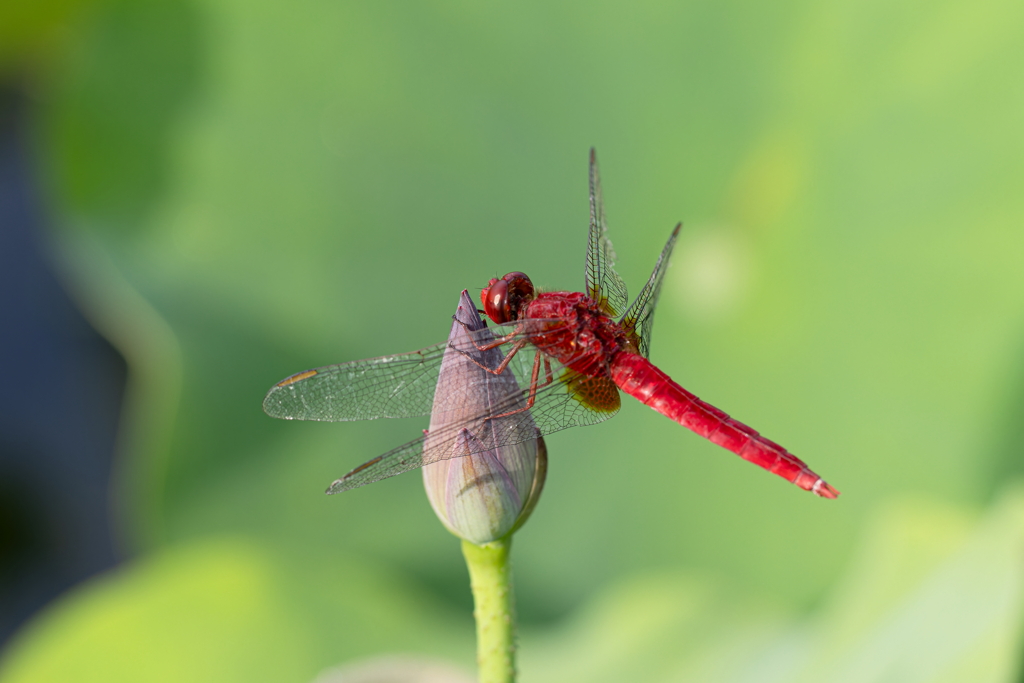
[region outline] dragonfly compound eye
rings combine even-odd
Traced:
[[[504,280],[493,280],[492,278],[488,287],[481,292],[481,297],[485,313],[496,323],[500,324],[509,322],[511,317],[508,299],[508,293],[509,283]]]
[[[523,273],[517,271],[506,274],[502,279],[507,285],[507,293],[506,300],[510,319],[518,319],[521,310],[524,306],[535,298],[535,290],[529,277]]]
[[[531,281],[524,273],[516,271],[506,274],[501,280],[491,279],[488,286],[481,293],[481,299],[484,307],[484,311],[495,323],[502,324],[510,322],[518,318],[522,307],[535,297],[535,291]]]

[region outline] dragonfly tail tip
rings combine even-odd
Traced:
[[[836,499],[841,493],[822,479],[818,479],[815,483],[811,490],[817,496],[828,499]]]

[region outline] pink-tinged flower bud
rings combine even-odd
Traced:
[[[480,351],[477,347],[493,341],[467,292],[463,291],[439,375],[425,447],[426,452],[439,447],[451,452],[451,457],[423,466],[424,485],[431,504],[441,521],[454,535],[479,545],[503,538],[523,524],[531,513],[542,490],[547,468],[546,447],[527,411],[485,421],[480,415],[510,412],[525,407],[525,398],[510,366],[497,376],[480,367],[497,368],[503,357],[499,349]],[[511,444],[497,445],[509,439],[501,437],[513,430],[523,435],[524,429],[538,436]]]

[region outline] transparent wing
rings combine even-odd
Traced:
[[[440,370],[432,407],[430,427],[424,436],[364,463],[333,483],[327,493],[335,493],[357,487],[441,460],[512,445],[569,427],[596,423],[614,415],[620,405],[618,391],[609,378],[583,377],[528,344],[518,350],[501,373],[495,374],[483,368],[497,369],[510,350],[527,338],[510,334],[507,342],[498,347],[487,349],[486,345],[494,343],[491,331],[483,327],[474,307],[463,305],[458,314],[462,322],[455,322]],[[467,430],[474,438],[465,438]],[[527,408],[532,396],[533,406]]]
[[[397,418],[426,415],[430,412],[440,366],[447,343],[425,348],[414,352],[355,361],[308,370],[292,375],[273,386],[264,399],[263,408],[268,415],[276,418],[327,421],[345,421],[384,418]]]
[[[495,341],[493,334],[481,321],[480,328],[469,330],[461,338],[408,353],[360,360],[306,370],[283,379],[270,389],[263,402],[264,412],[275,418],[321,421],[346,421],[423,416],[431,413],[440,370],[447,349],[454,344],[461,350],[476,353],[478,347]],[[513,324],[497,328],[499,333],[510,337],[506,349],[519,340],[529,341],[528,335],[516,334]],[[446,391],[456,395],[466,390],[446,385]],[[561,325],[562,321],[549,321],[549,329]],[[497,367],[500,357],[491,367]],[[501,353],[494,348],[492,354]]]
[[[590,185],[590,223],[586,261],[586,293],[601,305],[610,316],[617,316],[624,311],[628,303],[627,289],[623,281],[614,269],[615,253],[607,234],[607,226],[595,149],[591,148],[590,155],[589,181]]]
[[[594,424],[613,416],[619,409],[617,387],[608,379],[582,378],[561,366],[552,369],[555,381],[537,389],[534,406],[528,410],[521,410],[529,396],[529,373],[525,387],[520,386],[520,391],[504,400],[493,402],[486,410],[466,416],[463,420],[428,430],[426,435],[372,459],[332,483],[327,492],[332,494],[361,486],[442,460],[466,455],[465,444],[471,444],[470,453],[508,446],[570,427]],[[458,438],[463,429],[469,429],[476,438],[467,440]],[[596,395],[606,400],[597,408],[589,400]],[[535,352],[526,351],[516,355],[532,356]],[[517,384],[523,383],[516,375]]]
[[[671,254],[682,226],[680,222],[675,228],[660,255],[651,276],[633,303],[619,321],[633,340],[641,354],[645,357],[649,357],[651,335],[655,308],[659,295],[664,275],[667,269]]]

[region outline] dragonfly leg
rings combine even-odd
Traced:
[[[485,418],[485,421],[510,416],[527,411],[532,408],[535,402],[538,389],[551,384],[554,380],[551,371],[549,358],[545,357],[544,361],[546,372],[546,381],[542,384],[538,384],[541,362],[541,353],[538,353],[534,360],[529,391],[529,395],[526,405],[521,408]]]
[[[482,345],[477,345],[472,338],[472,334],[475,330],[470,330],[467,323],[461,320],[456,316],[452,316],[453,320],[463,326],[470,333],[470,343],[479,351],[486,351],[500,346],[507,343],[513,339],[521,332],[521,328],[517,326],[517,328],[507,335],[497,338],[492,342]]]
[[[449,348],[453,349],[464,356],[469,360],[479,367],[492,374],[498,375],[502,373],[515,355],[519,351],[528,343],[528,340],[523,339],[516,342],[502,361],[495,369],[489,368],[474,358],[467,352],[459,349],[449,342]]]

